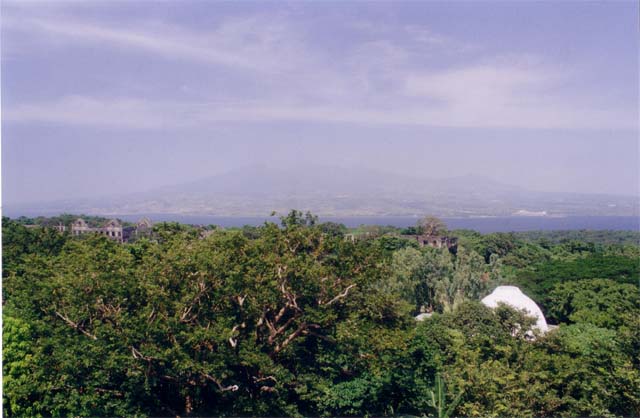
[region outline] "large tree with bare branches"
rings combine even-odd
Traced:
[[[202,239],[186,230],[158,231],[159,243],[142,240],[126,247],[98,237],[69,241],[59,257],[34,259],[20,275],[12,274],[6,281],[6,290],[14,310],[33,319],[49,336],[35,337],[32,367],[48,382],[47,393],[32,394],[37,408],[21,412],[93,415],[126,415],[143,412],[157,415],[216,414],[290,415],[305,412],[300,393],[314,393],[307,413],[337,377],[367,366],[369,359],[358,357],[372,348],[364,336],[353,337],[351,329],[385,329],[403,320],[396,301],[377,295],[372,284],[383,277],[376,248],[367,243],[346,241],[342,237],[323,233],[313,218],[294,211],[282,219],[282,226],[270,222],[259,228],[259,238],[247,238],[242,231],[223,231]],[[328,361],[329,357],[351,358],[346,369],[341,363]]]
[[[419,233],[430,236],[437,236],[446,234],[447,230],[446,224],[440,219],[436,217],[432,216],[427,216],[417,221],[417,226]]]

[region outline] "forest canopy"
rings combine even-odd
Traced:
[[[516,234],[479,234],[472,231],[447,231],[437,223],[437,231],[458,237],[457,249],[425,247],[393,227],[357,234],[341,225],[320,223],[315,216],[293,211],[280,222],[242,228],[214,229],[204,236],[198,228],[175,224],[157,224],[151,237],[122,244],[97,235],[75,237],[47,228],[25,228],[24,222],[3,218],[3,409],[5,416],[210,416],[219,415],[304,416],[414,415],[419,416],[529,416],[640,415],[640,308],[638,244],[601,234],[543,236]],[[504,304],[493,310],[478,301],[501,284],[515,284],[536,301],[557,329],[543,335],[533,329],[534,319]],[[415,314],[430,313],[428,320],[415,321]]]

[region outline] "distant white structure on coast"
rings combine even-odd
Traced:
[[[519,310],[525,310],[528,314],[536,319],[536,323],[535,327],[545,334],[550,329],[543,314],[540,308],[532,299],[527,296],[516,286],[499,286],[490,294],[480,301],[486,306],[493,308],[497,307],[499,303],[504,303]]]
[[[513,216],[524,216],[539,217],[546,216],[548,215],[547,211],[531,211],[522,209],[513,213]]]

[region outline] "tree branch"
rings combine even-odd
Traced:
[[[146,361],[150,361],[153,360],[153,357],[150,357],[146,356],[143,354],[133,346],[131,346],[131,350],[132,354],[135,359],[142,359]]]
[[[341,293],[336,296],[328,302],[326,303],[320,303],[327,306],[330,305],[347,296],[349,292],[352,288],[356,286],[356,284],[351,284]]]
[[[155,307],[152,307],[152,310],[148,317],[148,322],[151,323],[155,318],[156,314]]]
[[[62,319],[69,325],[73,328],[79,331],[86,336],[94,340],[97,340],[97,337],[84,329],[77,323],[74,322],[64,315],[56,311],[55,310],[55,314]]]
[[[332,343],[336,343],[336,340],[333,338],[323,335],[314,332],[312,331],[307,330],[303,331],[303,334],[313,336],[329,342]]]
[[[281,326],[277,329],[274,328],[276,327],[271,326],[270,329],[270,335],[268,339],[268,344],[273,344],[274,341],[277,336],[283,333],[286,329],[293,321],[299,317],[299,314],[295,314]],[[270,324],[269,322],[266,323]]]
[[[283,349],[308,328],[320,328],[320,326],[316,324],[309,324],[304,322],[281,343],[276,346],[274,350],[274,354],[276,354],[283,350]]]
[[[268,376],[260,378],[254,376],[252,378],[255,383],[257,383],[269,380],[277,384],[277,379],[273,376]]]
[[[234,334],[240,326],[241,325],[235,325],[232,330],[231,333],[231,337],[229,338],[229,342],[232,348],[235,348],[237,345],[237,338],[234,338]]]
[[[180,322],[184,323],[188,323],[192,321],[196,318],[196,314],[187,320],[187,318],[190,314],[195,305],[200,302],[200,300],[204,294],[206,294],[207,289],[205,283],[201,281],[202,282],[198,282],[198,294],[194,298],[188,307],[185,307],[180,317]]]
[[[287,306],[289,305],[284,305],[286,306],[283,306],[275,317],[274,319],[274,323],[280,322],[279,321],[286,312]]]
[[[238,385],[234,385],[226,386],[222,385],[220,381],[212,376],[206,373],[201,373],[206,379],[211,381],[215,383],[221,392],[230,391],[234,392],[238,390],[239,386]]]

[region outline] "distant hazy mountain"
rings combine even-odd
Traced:
[[[273,210],[283,213],[293,208],[311,211],[319,215],[349,216],[366,215],[422,215],[427,213],[442,216],[500,216],[613,215],[638,215],[638,198],[631,196],[621,196],[533,192],[484,178],[469,175],[444,179],[427,178],[429,167],[425,165],[425,178],[420,178],[388,173],[383,171],[351,167],[304,166],[292,168],[277,168],[262,166],[250,166],[223,174],[186,183],[168,186],[141,193],[102,198],[42,203],[34,207],[10,207],[8,211],[77,212],[100,214],[164,213],[233,216],[266,216]]]
[[[194,193],[207,195],[236,194],[262,196],[306,194],[348,195],[363,195],[385,193],[409,193],[413,194],[442,193],[454,189],[460,192],[472,193],[513,191],[519,189],[484,178],[468,176],[438,180],[406,176],[373,169],[318,166],[303,166],[285,169],[257,165],[236,170],[217,176],[210,177],[187,183],[162,188],[151,192],[151,194],[160,192],[171,193]]]

